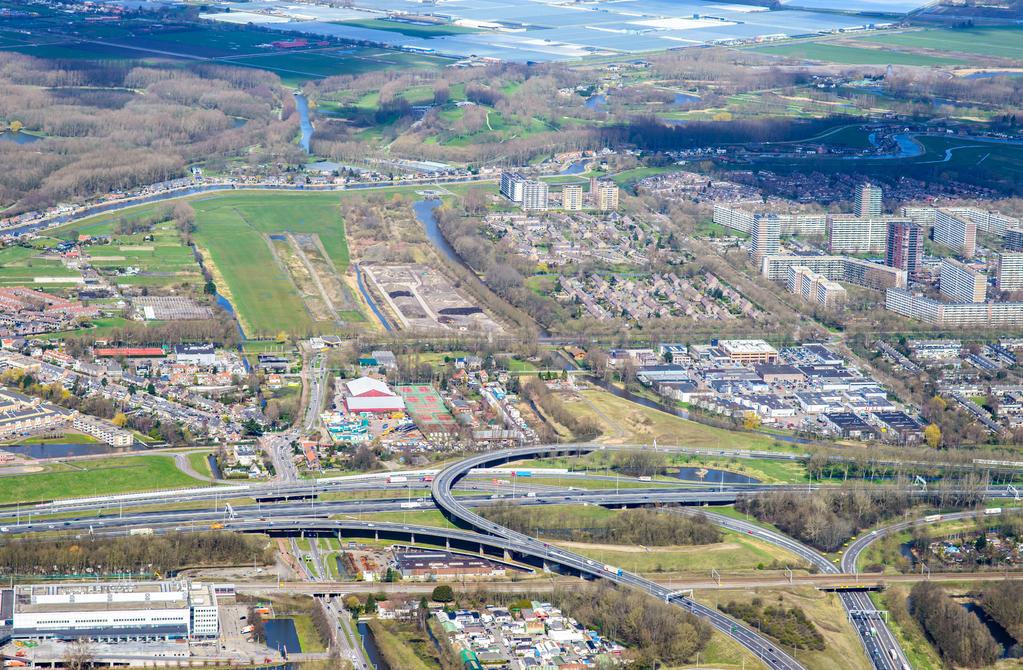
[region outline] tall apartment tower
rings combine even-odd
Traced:
[[[780,249],[780,223],[778,217],[768,216],[756,217],[752,225],[749,253],[750,258],[758,265],[765,256],[778,254]]]
[[[1023,290],[1023,253],[1017,252],[1001,252],[998,256],[996,279],[996,287],[1001,291],[1016,291]]]
[[[524,183],[522,190],[522,195],[521,206],[523,210],[533,210],[544,211],[548,209],[548,198],[549,188],[547,182],[529,180]]]
[[[578,211],[583,209],[583,188],[579,185],[565,185],[562,190],[562,208],[567,211]]]
[[[601,211],[613,211],[618,209],[619,203],[619,188],[614,182],[608,181],[598,181],[596,192],[594,195],[594,201],[597,209]]]
[[[1010,227],[1006,229],[1004,236],[1004,243],[1006,250],[1017,252],[1023,252],[1023,228],[1014,227]]]
[[[882,213],[882,200],[883,192],[880,187],[865,182],[860,188],[857,193],[855,211],[856,215],[860,217],[880,217]]]
[[[924,234],[922,228],[914,222],[893,220],[888,222],[886,241],[886,265],[906,271],[908,276],[917,276],[922,267],[923,243]]]
[[[986,275],[958,261],[951,259],[944,259],[941,264],[939,288],[941,294],[957,302],[982,303],[986,298],[987,279]]]
[[[938,210],[936,214],[933,235],[934,241],[961,254],[965,257],[970,258],[974,255],[976,247],[976,237],[977,227],[975,222],[964,217],[958,216],[947,210]]]

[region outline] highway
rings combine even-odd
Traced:
[[[489,453],[469,458],[449,466],[435,477],[431,491],[435,504],[455,522],[465,524],[480,532],[498,537],[509,544],[513,551],[540,557],[547,563],[555,563],[580,573],[640,589],[662,601],[676,605],[709,623],[714,628],[737,641],[770,668],[782,670],[796,670],[804,668],[796,659],[750,628],[716,610],[673,592],[667,587],[620,569],[614,569],[582,556],[550,545],[487,520],[473,512],[452,494],[453,485],[475,467],[543,454],[562,454],[580,450],[578,446],[566,447],[529,447]]]
[[[909,670],[908,660],[894,635],[879,614],[867,594],[860,592],[839,593],[842,603],[874,667],[880,670]],[[843,563],[842,570],[817,551],[789,537],[756,524],[705,510],[700,510],[715,524],[734,531],[751,535],[782,548],[798,556],[825,575],[837,575],[845,571],[855,573],[855,569],[848,571]],[[682,510],[682,513],[692,513],[692,510]]]

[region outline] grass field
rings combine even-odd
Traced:
[[[195,242],[212,263],[218,290],[231,301],[248,336],[275,336],[282,330],[303,336],[309,333],[333,332],[334,322],[317,322],[310,316],[296,287],[286,270],[276,263],[269,245],[269,236],[290,233],[316,234],[339,276],[344,274],[349,264],[348,248],[338,206],[340,195],[326,192],[304,193],[243,191],[226,194],[207,194],[189,199],[196,212]],[[158,206],[146,205],[128,210],[92,217],[76,224],[75,228],[87,234],[111,234],[113,222],[122,217],[128,219],[149,215]],[[166,260],[171,268],[180,268],[185,261],[181,253],[161,246],[147,258],[144,251],[135,257],[157,269]],[[111,255],[119,256],[129,252],[109,251]],[[4,280],[4,268],[0,268],[0,285]]]
[[[908,47],[932,50],[944,53],[957,53],[1013,59],[1023,61],[1023,28],[1017,27],[998,26],[948,29],[941,28],[913,31],[873,34],[859,39],[863,42],[882,45],[888,47]]]
[[[946,56],[936,56],[901,52],[883,49],[860,48],[815,41],[800,41],[768,46],[757,47],[752,50],[761,54],[835,63],[839,64],[933,66],[960,64],[963,60]]]
[[[60,463],[49,467],[44,472],[0,478],[0,504],[82,497],[169,488],[204,486],[205,482],[190,477],[177,468],[172,457],[159,455],[117,457]]]
[[[212,473],[207,456],[211,454],[208,452],[195,452],[188,454],[187,459],[192,470],[201,475],[212,477]]]
[[[561,395],[561,399],[574,412],[592,418],[600,424],[603,432],[600,441],[612,444],[652,444],[655,439],[659,445],[678,445],[690,447],[723,449],[791,450],[791,446],[783,445],[767,435],[723,430],[683,419],[627,401],[602,390],[585,390],[574,396]]]
[[[765,604],[782,604],[786,607],[800,607],[825,638],[825,651],[795,651],[795,657],[810,670],[831,670],[835,668],[846,670],[867,670],[872,667],[863,649],[854,627],[849,622],[837,594],[818,591],[809,587],[783,589],[727,590],[697,592],[696,599],[708,606],[716,607],[719,603],[726,604],[730,601],[748,602],[755,597],[761,597]],[[787,647],[786,652],[793,653]]]
[[[552,542],[600,562],[643,574],[664,573],[697,573],[707,576],[712,568],[724,572],[752,571],[768,567],[776,561],[796,565],[802,563],[796,557],[783,550],[745,535],[729,531],[723,531],[723,541],[715,544],[672,547],[612,547],[607,545],[569,542]]]

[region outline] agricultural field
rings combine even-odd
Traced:
[[[346,278],[349,262],[348,246],[338,207],[338,193],[291,193],[254,191],[199,196],[189,199],[196,212],[194,239],[215,278],[218,291],[231,301],[247,337],[275,336],[282,331],[301,335],[336,331],[339,324],[364,321]],[[118,218],[130,220],[152,214],[156,205],[144,205],[130,210],[96,216],[75,224],[74,229],[84,234],[110,235]],[[164,272],[172,271],[160,266],[164,259],[179,272],[185,264],[184,251],[172,251],[169,240],[166,249],[154,243],[121,246],[154,246],[153,251],[130,251],[137,260],[150,262],[147,267]],[[67,235],[68,228],[54,233]],[[0,282],[5,270],[0,267]]]
[[[909,31],[880,33],[858,38],[857,42],[880,45],[886,47],[905,47],[930,50],[944,54],[951,53],[1010,59],[1023,61],[1023,28],[1003,26],[948,29],[940,28]]]
[[[151,232],[126,235],[114,235],[108,244],[87,246],[87,256],[90,264],[104,274],[115,274],[109,279],[119,286],[140,286],[157,287],[180,286],[199,287],[202,283],[202,276],[196,261],[190,249],[184,245],[172,222],[164,222],[155,226]],[[129,268],[136,270],[138,274],[131,274]]]
[[[0,504],[4,504],[121,493],[160,489],[205,486],[206,482],[192,478],[178,469],[172,456],[160,455],[127,456],[62,462],[42,467],[39,473],[0,476]]]
[[[852,65],[882,65],[937,66],[961,64],[963,60],[948,56],[940,56],[894,51],[889,49],[865,48],[835,44],[819,41],[808,40],[789,42],[781,44],[756,47],[751,50],[759,54]]]

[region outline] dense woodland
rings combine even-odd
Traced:
[[[276,76],[259,70],[198,64],[187,67],[142,65],[131,61],[53,61],[0,52],[0,121],[43,136],[39,141],[24,144],[0,142],[0,163],[7,168],[0,174],[0,205],[13,206],[8,214],[36,209],[67,201],[184,176],[187,165],[214,156],[242,156],[254,163],[294,162],[300,149],[291,142],[299,125],[293,97],[282,88]]]
[[[570,513],[543,507],[530,507],[506,505],[496,505],[482,509],[482,513],[488,519],[522,533],[546,535],[577,541],[597,541],[623,545],[665,546],[678,545],[700,545],[720,542],[722,537],[720,530],[702,515],[688,516],[669,515],[646,509],[634,509],[624,510],[604,520],[590,523],[585,527],[579,527],[578,523]]]
[[[176,533],[163,535],[105,538],[90,536],[82,539],[68,538],[39,540],[31,539],[8,540],[0,542],[0,574],[7,576],[22,576],[51,574],[83,574],[94,571],[100,574],[158,572],[165,575],[187,567],[250,564],[255,560],[265,564],[272,562],[272,550],[259,538],[238,533]]]
[[[869,490],[850,487],[842,490],[822,489],[811,493],[791,491],[767,492],[738,498],[735,506],[737,510],[751,514],[758,519],[776,525],[782,532],[823,551],[835,551],[858,531],[889,517],[898,515],[911,508],[912,500],[908,494],[897,491]]]

